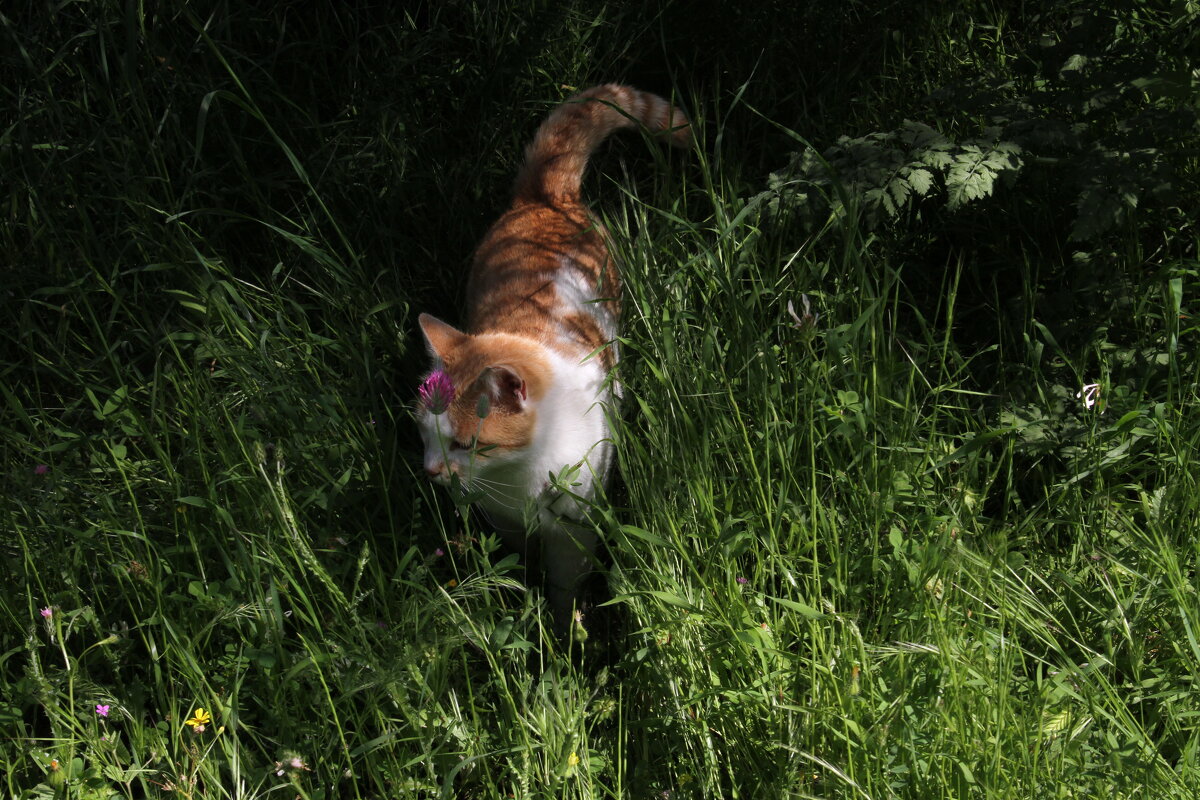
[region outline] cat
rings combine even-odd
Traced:
[[[585,90],[558,106],[538,128],[515,181],[512,205],[492,226],[476,249],[467,284],[467,324],[464,332],[426,313],[418,321],[434,367],[421,386],[416,418],[424,443],[424,467],[432,480],[445,486],[454,483],[481,496],[477,503],[511,549],[522,549],[530,532],[539,535],[546,596],[558,634],[569,630],[581,579],[591,570],[597,537],[583,521],[590,505],[602,494],[614,460],[606,409],[617,389],[609,374],[618,361],[616,341],[620,311],[620,276],[607,247],[607,232],[592,216],[580,196],[581,180],[591,154],[613,131],[640,126],[681,148],[691,145],[690,125],[683,112],[661,97],[623,85],[607,84]]]

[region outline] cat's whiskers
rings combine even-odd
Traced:
[[[523,485],[518,483],[512,483],[489,479],[481,476],[473,476],[461,480],[463,485],[469,490],[474,489],[481,491],[491,500],[501,501],[506,497],[511,496],[514,490],[520,490]]]

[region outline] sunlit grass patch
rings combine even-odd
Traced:
[[[0,17],[9,58],[0,146],[0,246],[8,257],[0,383],[4,587],[0,591],[0,781],[10,797],[823,797],[1192,797],[1197,790],[1198,536],[1195,234],[1183,209],[1195,206],[1195,138],[1173,93],[1184,73],[1152,74],[1106,106],[1069,106],[1088,143],[1165,136],[1127,163],[1153,166],[1128,185],[1138,204],[1105,205],[1111,183],[1079,188],[1105,153],[1090,146],[1053,157],[1026,140],[1015,177],[950,208],[949,187],[906,173],[910,192],[882,202],[891,175],[855,169],[855,150],[919,121],[965,164],[995,109],[945,99],[1008,97],[1047,107],[1052,94],[1098,90],[1102,63],[1050,59],[1067,43],[1093,46],[1067,18],[1016,18],[986,4],[885,13],[850,3],[787,11],[810,37],[777,37],[785,18],[770,4],[710,19],[702,7],[663,5],[654,20],[615,8],[502,13],[466,2],[406,14],[381,9],[231,10],[202,19],[190,3],[153,10],[102,2]],[[471,245],[501,207],[526,137],[546,109],[578,86],[615,78],[678,94],[697,123],[698,149],[686,155],[614,140],[587,182],[626,276],[617,435],[621,478],[595,519],[606,545],[606,579],[568,642],[555,639],[522,554],[509,554],[479,518],[423,478],[411,414],[425,364],[412,313],[425,308],[453,318]],[[1122,27],[1109,65],[1129,78],[1145,77],[1130,45],[1150,51],[1190,30],[1183,6]],[[1149,185],[1170,165],[1177,203]],[[785,173],[794,152],[807,154],[804,171]]]

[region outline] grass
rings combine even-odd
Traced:
[[[112,1],[3,12],[0,245],[8,259],[0,367],[0,455],[7,480],[0,601],[0,791],[11,797],[433,797],[1192,798],[1200,787],[1197,441],[1196,262],[1196,130],[1164,123],[1146,181],[1172,168],[1172,195],[1156,194],[1107,161],[1027,148],[1019,179],[952,213],[936,193],[869,224],[869,195],[844,175],[788,195],[787,154],[919,120],[965,142],[990,124],[980,96],[1035,105],[1091,88],[1029,73],[1043,36],[1071,39],[1070,4],[1020,16],[982,2],[950,11],[917,2],[900,12],[856,2],[728,9],[717,3],[509,8],[462,2],[395,12],[379,7],[252,10],[179,1],[151,10]],[[695,117],[701,146],[686,156],[624,137],[600,154],[587,191],[617,239],[626,283],[617,487],[597,518],[610,568],[584,642],[558,643],[519,563],[471,514],[423,480],[409,408],[425,359],[413,324],[419,310],[455,319],[469,250],[504,203],[521,148],[545,111],[575,88],[614,78],[679,96]],[[1142,68],[1119,44],[1147,53],[1186,34],[1189,10],[1145,7],[1139,23],[1105,39],[1112,87]],[[1077,129],[1111,145],[1144,113],[1181,113],[1168,70],[1095,118],[1078,110]],[[1141,194],[1134,209],[1085,193],[1096,174]],[[201,731],[185,722],[201,707],[214,717]],[[1069,238],[1084,212],[1092,239]],[[1099,384],[1097,405],[1085,405],[1084,384]]]

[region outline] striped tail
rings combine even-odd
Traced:
[[[525,162],[515,182],[516,201],[546,202],[556,205],[579,202],[581,180],[591,153],[615,130],[644,126],[650,133],[664,135],[676,147],[690,146],[691,134],[687,117],[681,110],[659,96],[618,84],[606,84],[583,91],[556,108],[539,128],[532,143],[526,149]]]

